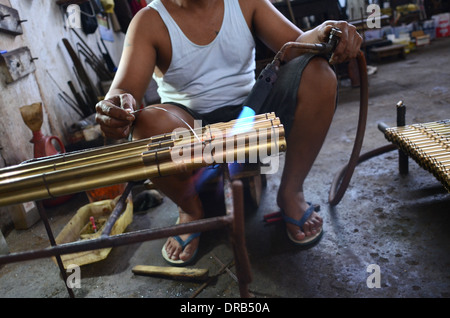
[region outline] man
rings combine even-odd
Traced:
[[[314,43],[325,42],[332,27],[338,27],[342,32],[341,39],[330,62],[337,63],[356,57],[362,40],[354,27],[343,21],[328,21],[307,32],[303,32],[276,10],[269,0],[154,0],[134,17],[127,32],[121,61],[112,85],[104,100],[97,104],[97,120],[106,136],[114,138],[123,138],[129,136],[133,124],[133,139],[140,139],[171,131],[179,127],[193,126],[196,118],[208,123],[230,120],[238,116],[243,102],[254,83],[254,36],[276,53],[286,42],[294,41]],[[306,201],[303,194],[303,183],[324,141],[334,113],[336,100],[337,79],[327,60],[310,54],[296,58],[296,50],[290,50],[287,54],[273,91],[263,107],[262,112],[276,111],[288,132],[285,164],[276,202],[285,216],[288,235],[294,243],[305,244],[320,238],[323,220]],[[179,222],[184,223],[203,218],[202,204],[196,192],[186,190],[192,188],[193,174],[188,173],[151,180],[157,187],[179,206]],[[164,258],[174,264],[185,264],[193,259],[199,243],[198,235],[192,234],[168,239],[162,251]],[[142,100],[152,76],[158,84],[158,90],[163,103],[134,115],[129,113],[140,106],[135,102]]]

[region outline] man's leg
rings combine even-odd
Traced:
[[[171,176],[155,178],[151,180],[156,186],[161,191],[176,204],[179,206],[179,223],[185,223],[197,220],[203,218],[203,210],[201,202],[196,192],[192,172],[187,172]],[[176,106],[164,104],[165,105],[156,105],[159,108],[152,108],[150,107],[145,110],[140,112],[137,116],[133,133],[133,139],[142,139],[151,137],[160,134],[171,132],[177,128],[189,128],[182,122],[184,121],[192,127],[194,127],[194,118],[185,111]],[[198,246],[199,239],[195,238],[183,250],[178,242],[173,238],[169,238],[166,245],[166,250],[169,257],[174,260],[187,260],[191,258]],[[179,236],[185,241],[189,234]],[[164,107],[167,111],[159,109]]]
[[[313,58],[303,71],[297,98],[297,106],[291,130],[287,140],[287,149],[284,168],[277,198],[277,203],[287,216],[299,221],[308,207],[303,194],[303,184],[323,144],[334,114],[336,101],[337,83],[336,75],[324,58]],[[320,230],[323,222],[322,218],[314,212],[304,226],[304,233],[295,225],[287,223],[287,229],[296,240],[301,240],[316,233]]]

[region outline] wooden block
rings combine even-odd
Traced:
[[[35,65],[33,61],[34,60],[28,47],[22,47],[17,49],[0,55],[0,67],[4,69],[6,79],[6,83],[10,84],[11,83],[19,79],[24,77],[29,74],[34,72],[36,69]]]
[[[0,4],[0,32],[2,32],[16,36],[17,35],[23,34],[23,30],[20,24],[26,20],[21,21],[17,10],[7,6]]]
[[[180,280],[191,280],[202,281],[208,279],[209,270],[207,269],[188,268],[178,267],[168,267],[158,266],[142,265],[138,265],[132,268],[132,272],[137,275],[141,275],[163,277],[170,278]]]
[[[402,58],[406,57],[405,56],[405,46],[400,44],[394,44],[392,45],[384,46],[376,48],[371,48],[370,53],[375,55],[376,59],[379,60],[385,57],[392,56],[398,56]]]

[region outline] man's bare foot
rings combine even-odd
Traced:
[[[166,256],[169,260],[174,261],[178,261],[181,263],[190,261],[194,257],[198,247],[199,243],[199,238],[197,233],[192,234],[184,234],[180,235],[178,240],[174,237],[168,238],[163,248],[165,250]],[[177,220],[177,224],[188,223],[202,218],[197,218],[179,209],[179,219]],[[182,244],[186,244],[183,248]]]
[[[302,192],[298,193],[294,193],[289,195],[283,195],[279,194],[277,201],[278,205],[283,212],[286,216],[298,221],[302,218],[306,211],[310,206],[305,200]],[[303,232],[298,225],[287,222],[286,223],[287,230],[293,239],[299,241],[303,240],[308,237],[313,236],[320,232],[323,224],[323,220],[320,215],[315,212],[313,212],[307,221],[303,224]]]

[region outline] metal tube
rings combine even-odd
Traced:
[[[286,142],[284,138],[284,130],[282,126],[267,131],[267,140],[252,143],[252,136],[258,137],[259,133],[251,132],[247,134],[238,135],[225,140],[232,141],[232,147],[223,148],[224,142],[214,141],[208,144],[214,152],[205,157],[205,145],[201,143],[190,144],[187,150],[189,154],[188,159],[182,162],[175,162],[172,157],[173,148],[161,149],[127,157],[63,170],[50,172],[0,183],[0,206],[29,201],[49,198],[131,181],[139,181],[154,177],[172,175],[182,171],[191,170],[213,164],[239,160],[247,160],[254,154],[266,157],[286,150]]]
[[[222,122],[214,124],[204,126],[199,128],[193,129],[196,134],[201,134],[208,130],[212,128],[222,129],[230,127],[230,128],[234,126],[239,119],[235,119],[228,122]],[[154,136],[150,137],[151,143],[156,143],[160,141],[169,139],[173,139],[177,132],[171,132],[167,133]],[[267,113],[263,114],[255,115],[251,121],[254,123],[258,121],[272,119],[276,118],[274,113]]]
[[[172,147],[176,145],[185,144],[198,141],[195,135],[191,134],[189,138],[181,139],[177,138],[176,134],[172,134],[170,139],[163,139],[153,142],[148,145],[148,150],[152,150],[157,148]],[[245,124],[244,126],[240,126],[239,129],[244,129],[247,127],[252,130],[269,129],[275,127],[281,126],[281,121],[277,118],[275,119],[271,119],[254,122]],[[199,137],[201,141],[208,141],[217,137],[210,135],[214,132],[220,132],[220,137],[226,137],[228,129],[232,129],[234,127],[223,126],[225,127],[209,127],[203,131]],[[186,132],[189,133],[188,129]]]
[[[134,141],[121,144],[95,148],[88,150],[79,151],[68,153],[64,153],[46,157],[39,158],[13,166],[0,169],[0,180],[17,176],[25,176],[50,171],[59,170],[63,168],[84,164],[88,164],[90,159],[100,157],[107,158],[117,153],[118,154],[130,155],[131,153],[126,152],[136,150],[137,153],[144,151],[149,141],[148,139],[144,140]]]
[[[130,199],[129,195],[131,191],[132,187],[136,184],[133,182],[129,182],[123,192],[121,196],[117,202],[106,223],[101,234],[101,236],[109,236],[113,227],[117,220],[122,214],[126,207],[127,203],[127,199]]]
[[[121,144],[95,148],[93,149],[55,155],[34,160],[17,165],[0,169],[0,182],[10,178],[31,176],[37,174],[90,164],[90,163],[101,162],[105,160],[125,157],[145,151],[145,150],[155,148],[153,139],[160,140],[170,138],[174,138],[174,132],[168,134],[164,134],[137,141],[133,141]],[[252,122],[256,128],[261,128],[272,125],[279,125],[280,121],[274,117],[274,113],[269,113],[256,116]],[[231,128],[236,120],[228,122],[215,124],[197,129],[197,132],[201,132],[209,131],[214,128],[221,129]],[[146,148],[151,144],[152,148]]]
[[[44,206],[41,200],[37,202],[37,206],[38,212],[46,230],[51,246],[55,246],[57,245],[50,225],[47,215],[45,212]],[[55,258],[61,274],[62,279],[63,279],[65,283],[67,280],[67,273],[64,269],[64,266],[61,258],[60,255],[55,255]],[[74,299],[74,294],[72,289],[66,284],[65,285],[70,297]]]
[[[0,257],[0,264],[4,264],[42,258],[75,253],[79,252],[125,245],[151,240],[159,239],[182,234],[197,232],[204,232],[222,228],[232,222],[232,217],[226,215],[222,216],[208,218],[158,229],[150,229],[104,237],[102,235],[98,238],[89,240],[77,241],[58,245],[39,250],[13,253]]]
[[[404,175],[408,174],[409,168],[408,156],[407,155],[403,150],[399,149],[398,152],[398,162],[399,170],[400,174]],[[397,105],[397,126],[405,126],[406,107],[402,101],[400,101]]]

